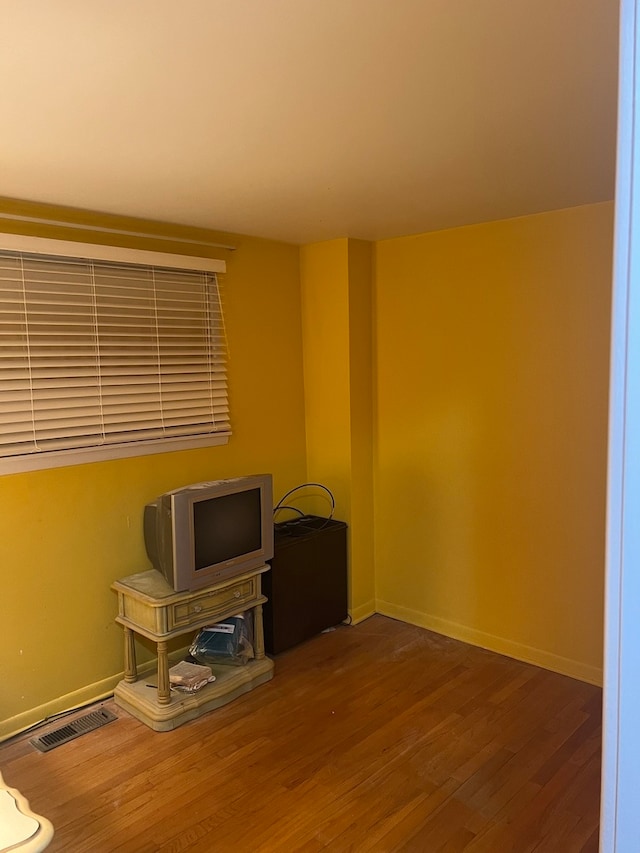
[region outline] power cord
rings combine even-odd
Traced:
[[[284,503],[290,496],[299,491],[306,488],[318,488],[324,490],[329,497],[331,505],[330,513],[327,520],[332,520],[335,509],[335,499],[333,494],[330,489],[321,483],[313,482],[308,482],[299,485],[288,491],[280,500],[276,505],[273,511],[274,517],[280,510],[287,509],[300,513],[298,514],[303,518],[306,514],[296,507]]]

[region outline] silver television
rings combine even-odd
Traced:
[[[273,556],[273,487],[270,473],[186,485],[165,493],[146,506],[144,512],[144,537],[147,554],[153,566],[176,591],[192,591],[236,576],[262,565]]]

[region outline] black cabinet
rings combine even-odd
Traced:
[[[274,556],[271,561],[271,571],[262,576],[262,589],[268,600],[264,607],[264,630],[266,652],[277,654],[345,620],[348,614],[347,603],[347,523],[314,516],[305,517],[274,525]]]

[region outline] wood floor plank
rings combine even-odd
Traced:
[[[596,853],[600,784],[601,692],[598,688],[378,615],[355,627],[342,627],[276,657],[276,678],[246,696],[170,733],[155,733],[107,701],[120,719],[43,755],[32,748],[26,735],[0,745],[0,762],[6,782],[25,793],[34,809],[51,819],[56,830],[51,853],[225,853],[229,851],[383,853],[402,850],[423,853]]]

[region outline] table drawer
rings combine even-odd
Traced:
[[[216,616],[224,612],[228,613],[230,605],[237,603],[239,613],[246,604],[257,598],[257,579],[255,576],[216,590],[210,590],[199,596],[190,596],[188,600],[176,603],[170,607],[168,617],[168,631],[193,624],[202,624],[203,620],[211,617],[213,622]]]

